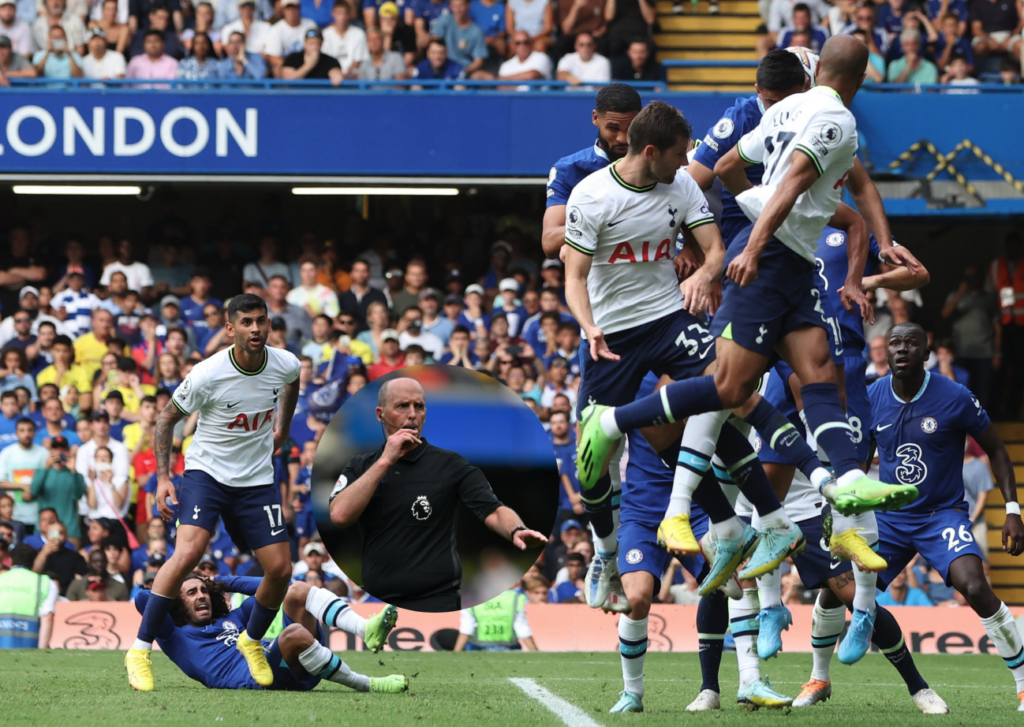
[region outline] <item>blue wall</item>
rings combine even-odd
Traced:
[[[0,172],[305,175],[398,175],[545,176],[554,160],[588,145],[595,136],[589,119],[594,100],[591,93],[407,92],[341,92],[276,90],[144,91],[125,89],[46,89],[4,88],[0,108]],[[1024,136],[1019,132],[1024,114],[1024,94],[1015,92],[962,96],[863,91],[854,106],[867,150],[879,171],[914,142],[927,137],[944,152],[968,137],[1019,177],[1024,179]],[[703,135],[735,97],[729,94],[659,94],[682,109],[698,134]],[[143,137],[143,124],[135,119],[115,125],[115,116],[140,116],[147,118],[153,141],[143,149],[129,147]],[[75,122],[90,134],[101,115],[103,124],[91,151],[79,133],[72,133]],[[994,178],[979,161],[962,165],[969,178]],[[197,140],[197,126],[206,129],[207,141]],[[117,144],[118,126],[124,129],[122,144]],[[932,164],[923,162],[917,169],[927,171]]]

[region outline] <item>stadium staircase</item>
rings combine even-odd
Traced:
[[[720,0],[720,14],[710,15],[708,1],[702,0],[695,6],[688,0],[683,0],[684,14],[674,14],[672,0],[658,0],[656,7],[660,31],[654,34],[658,61],[675,60],[710,61],[733,60],[756,60],[755,44],[758,36],[757,29],[762,23],[755,0]],[[704,66],[666,69],[669,89],[675,91],[717,91],[747,93],[751,92],[755,77],[756,68],[727,68]]]
[[[989,527],[988,534],[990,557],[990,578],[997,596],[1009,605],[1024,607],[1024,556],[1014,557],[1002,551],[1001,532],[1005,519],[1005,501],[997,486],[990,494],[986,502],[986,519]],[[1018,489],[1018,501],[1024,500],[1024,423],[1005,423],[996,423],[996,430],[1005,443],[1014,466]]]

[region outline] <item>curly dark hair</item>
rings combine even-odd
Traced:
[[[193,573],[186,577],[183,583],[193,579],[199,580],[204,582],[211,600],[211,607],[212,617],[214,621],[227,615],[230,611],[228,592],[224,584],[205,577],[197,573]],[[171,617],[175,625],[179,627],[190,624],[187,610],[179,594],[176,598],[170,612]]]

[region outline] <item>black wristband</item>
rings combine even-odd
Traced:
[[[510,541],[514,540],[515,533],[521,530],[525,531],[529,529],[524,526],[525,525],[520,525],[513,529],[510,534]]]

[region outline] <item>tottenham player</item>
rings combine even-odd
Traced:
[[[287,591],[291,573],[290,548],[278,489],[274,483],[273,453],[287,437],[298,395],[299,360],[289,352],[266,346],[270,323],[265,302],[255,295],[245,294],[232,298],[227,308],[226,334],[235,340],[234,345],[197,364],[184,380],[156,422],[154,441],[158,478],[156,498],[161,515],[169,521],[172,516],[167,500],[177,506],[179,521],[175,550],[154,581],[136,641],[124,658],[131,686],[140,691],[154,690],[150,656],[153,641],[173,607],[183,581],[201,559],[221,516],[232,540],[240,550],[251,549],[265,571],[237,644],[257,685],[271,687],[274,677],[260,641],[274,620]],[[185,455],[185,472],[180,491],[176,492],[170,477],[169,465],[174,425],[197,410],[200,414],[194,438]]]
[[[889,565],[879,576],[886,587],[917,553],[924,557],[979,615],[991,641],[1012,672],[1020,702],[1019,711],[1024,712],[1024,646],[1014,616],[997,597],[985,577],[981,553],[973,538],[966,506],[961,462],[967,435],[972,436],[990,458],[991,467],[1006,502],[1006,517],[1002,532],[1003,549],[1015,557],[1024,552],[1024,524],[1021,519],[1014,472],[1010,457],[980,403],[968,389],[941,375],[932,376],[924,367],[928,354],[926,332],[916,323],[895,325],[888,337],[888,361],[891,372],[868,389],[882,477],[921,488],[921,496],[900,510],[878,514],[879,553]]]
[[[283,628],[276,638],[263,644],[275,675],[271,690],[310,691],[324,678],[362,692],[402,693],[408,689],[408,678],[404,676],[369,677],[355,672],[328,648],[328,637],[323,627],[335,627],[362,638],[368,650],[380,651],[396,622],[397,610],[389,605],[369,619],[363,618],[329,591],[297,581],[288,588],[283,605]],[[234,647],[256,603],[254,598],[262,579],[246,577],[217,577],[212,580],[193,573],[185,579],[169,613],[160,625],[155,637],[162,650],[187,676],[212,689],[259,689],[264,687],[255,682],[241,653]],[[144,589],[134,599],[140,614],[145,611],[152,594]],[[238,608],[231,610],[226,597],[230,592],[248,595]]]
[[[840,402],[821,307],[813,281],[813,254],[822,229],[838,213],[842,185],[856,154],[856,122],[847,108],[863,81],[867,55],[862,42],[839,35],[826,43],[818,70],[818,88],[780,101],[767,111],[759,127],[744,137],[715,168],[733,193],[749,218],[757,220],[738,237],[729,249],[722,305],[712,322],[720,362],[714,376],[680,381],[662,389],[660,395],[601,412],[585,422],[579,448],[607,453],[625,430],[742,404],[753,392],[772,354],[778,353],[800,376],[805,411],[816,439],[829,454],[840,481],[820,487],[842,513],[899,507],[918,495],[915,487],[876,483],[859,470],[847,420]],[[844,286],[844,304],[869,308],[860,286],[861,269],[854,265]],[[763,186],[750,188],[743,167],[758,160],[766,164]],[[686,518],[676,517],[663,522],[663,530],[682,539],[692,537]]]
[[[551,168],[547,184],[545,213],[543,219],[542,244],[545,256],[549,258],[558,258],[565,242],[566,205],[575,186],[586,177],[625,156],[628,150],[627,130],[632,121],[642,109],[642,101],[636,90],[627,84],[613,83],[604,87],[598,92],[591,120],[598,131],[598,137],[594,144],[574,154],[559,159]],[[586,352],[581,352],[581,362]]]

